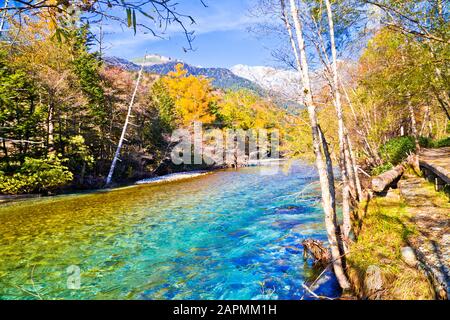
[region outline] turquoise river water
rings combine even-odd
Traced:
[[[274,174],[267,174],[267,169],[259,167],[219,171],[197,178],[164,184],[136,186],[112,191],[29,200],[0,205],[0,299],[252,299],[301,299],[305,294],[301,283],[315,279],[320,271],[315,270],[303,259],[301,241],[306,238],[326,239],[315,174],[311,167],[297,163]],[[339,293],[335,279],[328,272],[314,288],[318,294],[336,297]]]

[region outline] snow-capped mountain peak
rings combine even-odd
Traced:
[[[297,100],[301,91],[301,81],[299,73],[294,71],[291,71],[264,66],[249,66],[240,64],[232,67],[230,70],[236,75],[254,82],[258,84],[263,88],[276,94],[280,94],[288,99]]]

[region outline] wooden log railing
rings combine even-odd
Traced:
[[[435,176],[441,180],[445,184],[450,184],[450,171],[443,167],[436,165],[432,163],[428,163],[425,161],[420,161],[420,166],[422,169],[422,171],[428,170],[430,172]]]
[[[446,185],[450,185],[450,149],[448,146],[447,148],[429,149],[423,149],[419,155],[418,164],[420,168],[426,179],[431,182],[435,183],[436,189],[438,191],[442,190]]]
[[[400,165],[380,175],[373,178],[372,181],[372,190],[376,192],[382,192],[385,190],[393,183],[403,175],[404,171],[404,167]]]

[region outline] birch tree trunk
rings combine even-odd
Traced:
[[[450,100],[449,93],[445,90],[439,90],[435,85],[431,84],[432,88],[437,100],[438,100],[439,104],[446,115],[448,120],[450,120],[450,112],[448,108],[450,107]],[[441,67],[440,69],[439,66],[435,65],[434,70],[434,72],[437,78],[438,79],[445,80],[443,79]],[[437,59],[436,55],[435,50],[432,45],[431,46],[428,42],[428,46],[430,50],[431,56],[431,58],[435,60]],[[441,92],[443,96],[442,98],[441,96]]]
[[[358,199],[360,202],[363,197],[363,194],[361,184],[358,173],[358,165],[356,161],[355,155],[354,155],[352,143],[348,133],[346,131],[346,137],[349,150],[350,154],[350,159],[353,171]]]
[[[427,124],[430,124],[430,107],[427,103],[422,125],[420,131],[419,136],[425,136],[425,131],[426,127],[427,129]],[[429,130],[429,132],[426,136],[429,137],[431,136],[431,130]]]
[[[420,146],[418,138],[418,134],[417,125],[414,109],[414,108],[411,101],[412,96],[410,91],[408,89],[407,94],[407,105],[409,113],[411,125],[411,131],[413,135],[415,142],[416,150],[418,151],[420,150]],[[404,54],[402,51],[401,56],[402,61],[405,65],[406,59]]]
[[[337,65],[337,56],[334,32],[334,24],[330,0],[325,0],[327,12],[332,59],[332,81],[331,85],[334,104],[336,110],[338,122],[338,134],[339,144],[340,164],[343,186],[342,190],[343,196],[342,201],[343,201],[342,205],[343,225],[342,232],[345,240],[348,239],[351,230],[350,207],[350,199],[349,195],[350,191],[349,170],[350,169],[349,162],[349,153],[346,147],[345,136],[345,127],[340,93],[339,89]],[[356,187],[353,188],[355,191]]]
[[[53,99],[50,95],[50,100],[48,108],[47,125],[47,152],[53,152],[54,150],[54,122],[53,124],[54,118],[54,106]],[[50,94],[53,95],[53,93]]]
[[[408,94],[408,103],[407,101],[408,109],[410,114],[411,128],[414,139],[415,140],[416,150],[418,153],[420,150],[420,146],[418,136],[417,124],[415,115],[414,108],[411,101],[411,96],[412,95]]]
[[[437,89],[435,89],[433,90],[437,100],[438,100],[439,104],[446,115],[448,120],[450,120],[450,111],[447,109],[450,105],[447,103],[445,101],[440,95],[440,94]]]
[[[349,289],[350,285],[344,271],[341,255],[339,248],[336,220],[336,213],[334,187],[331,187],[330,177],[326,167],[321,148],[322,141],[321,141],[317,117],[316,108],[313,99],[309,74],[309,67],[307,61],[303,31],[296,0],[290,0],[291,13],[295,28],[299,53],[300,71],[302,76],[302,80],[305,105],[307,107],[310,120],[313,142],[313,148],[316,160],[316,165],[319,175],[322,194],[322,204],[325,215],[325,223],[332,256],[334,272],[342,289]]]
[[[320,126],[319,124],[318,127],[319,137],[322,145],[323,155],[324,153],[327,174],[329,185],[330,194],[335,195],[335,188],[334,183],[335,179],[334,178],[333,165],[330,152],[329,153],[329,148],[328,143],[324,134]],[[333,221],[337,229],[338,225],[336,213],[333,218]],[[333,195],[332,199],[333,203],[333,208],[335,208],[335,198]]]
[[[109,173],[106,180],[106,186],[110,185],[111,184],[116,165],[119,158],[122,146],[125,139],[126,134],[128,125],[129,125],[129,120],[131,116],[132,109],[137,92],[139,86],[143,71],[143,66],[142,66],[139,72],[138,77],[132,97],[129,105],[127,114],[120,139],[113,159]]]
[[[356,129],[356,131],[362,139],[367,151],[366,153],[369,158],[374,165],[378,165],[382,162],[379,156],[375,150],[372,147],[369,142],[367,136],[368,138],[369,129],[364,121],[361,122],[358,118],[355,111],[351,100],[345,87],[340,80],[340,85],[344,93],[354,119],[355,127],[364,127],[364,130]],[[356,161],[354,156],[352,155],[353,151],[351,140],[347,140],[350,147],[351,152],[351,156],[355,165],[356,165]],[[356,180],[359,181],[358,170],[357,165],[355,168],[356,176]],[[357,189],[361,191],[361,186],[360,182],[357,182]],[[360,195],[360,200],[363,192],[359,191]]]
[[[297,69],[300,73],[301,75],[301,64],[300,60],[299,55],[293,34],[293,33],[289,20],[289,16],[286,7],[285,0],[280,0],[281,7],[282,13],[282,19],[285,24],[285,26],[289,36],[291,46],[293,50],[294,55],[296,64],[297,65]]]

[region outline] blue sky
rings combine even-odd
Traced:
[[[192,51],[184,52],[183,48],[187,46],[186,39],[178,26],[174,25],[169,28],[166,33],[162,35],[165,39],[156,38],[150,34],[139,32],[135,36],[132,30],[113,24],[104,27],[105,31],[105,54],[130,59],[142,56],[147,52],[173,57],[194,65],[209,67],[230,67],[237,64],[256,65],[268,65],[273,64],[270,50],[265,48],[277,39],[266,39],[264,42],[256,37],[254,33],[248,31],[248,28],[262,20],[248,13],[255,0],[204,0],[208,7],[204,7],[199,0],[179,0],[179,11],[194,17],[196,24],[188,26],[189,30],[195,31],[195,38]]]

